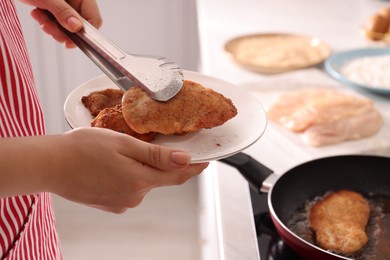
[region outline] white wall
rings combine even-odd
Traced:
[[[108,1],[98,0],[99,5],[104,21],[101,31],[123,49],[131,53],[150,54],[165,56],[179,64],[184,69],[197,71],[199,55],[195,0],[154,0]],[[47,133],[60,133],[69,129],[63,115],[63,104],[68,94],[81,83],[103,73],[78,49],[70,50],[66,49],[42,32],[37,23],[28,15],[31,7],[15,1],[23,28],[32,63],[39,95],[46,117]]]

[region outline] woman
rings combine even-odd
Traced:
[[[128,208],[137,206],[152,188],[165,185],[181,184],[202,171],[208,164],[198,164],[190,165],[190,156],[185,152],[146,143],[125,135],[110,130],[90,128],[78,129],[60,135],[45,135],[43,115],[35,89],[31,66],[14,4],[11,0],[0,0],[0,226],[0,259],[62,259],[56,232],[50,193],[55,193],[70,200],[111,212],[122,213]],[[50,11],[64,27],[73,33],[83,28],[79,14],[96,27],[100,27],[102,21],[95,0],[21,0],[36,7],[30,14],[40,24],[42,29],[56,40],[71,48],[75,46],[45,14],[42,9]]]

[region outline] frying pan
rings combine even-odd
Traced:
[[[248,181],[252,187],[256,187],[261,192],[268,192],[268,206],[272,220],[279,234],[285,242],[299,254],[306,259],[326,260],[331,259],[351,259],[325,250],[311,243],[306,241],[294,233],[288,227],[288,222],[296,211],[298,207],[302,207],[308,200],[322,195],[330,191],[334,191],[342,189],[347,189],[364,194],[372,193],[390,196],[390,157],[363,155],[344,155],[320,158],[299,165],[289,170],[278,178],[276,174],[271,173],[267,168],[247,154],[239,153],[229,157],[225,158],[220,161],[235,167]]]

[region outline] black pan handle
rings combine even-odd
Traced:
[[[241,152],[226,158],[220,160],[220,161],[236,168],[255,190],[260,192],[261,187],[264,180],[274,172],[250,156]]]

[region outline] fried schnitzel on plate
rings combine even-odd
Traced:
[[[203,129],[184,135],[159,135],[152,143],[158,144],[185,150],[191,153],[193,163],[205,162],[224,158],[243,150],[257,141],[265,131],[267,123],[267,119],[265,111],[257,99],[248,92],[222,80],[200,74],[196,72],[184,71],[184,78],[201,84],[218,92],[231,99],[239,113],[232,119],[220,126],[210,129]],[[76,87],[69,95],[64,104],[64,112],[67,121],[72,128],[83,127],[91,127],[91,122],[93,118],[88,110],[81,102],[81,97],[87,95],[92,92],[117,87],[107,76],[103,75],[92,79]]]

